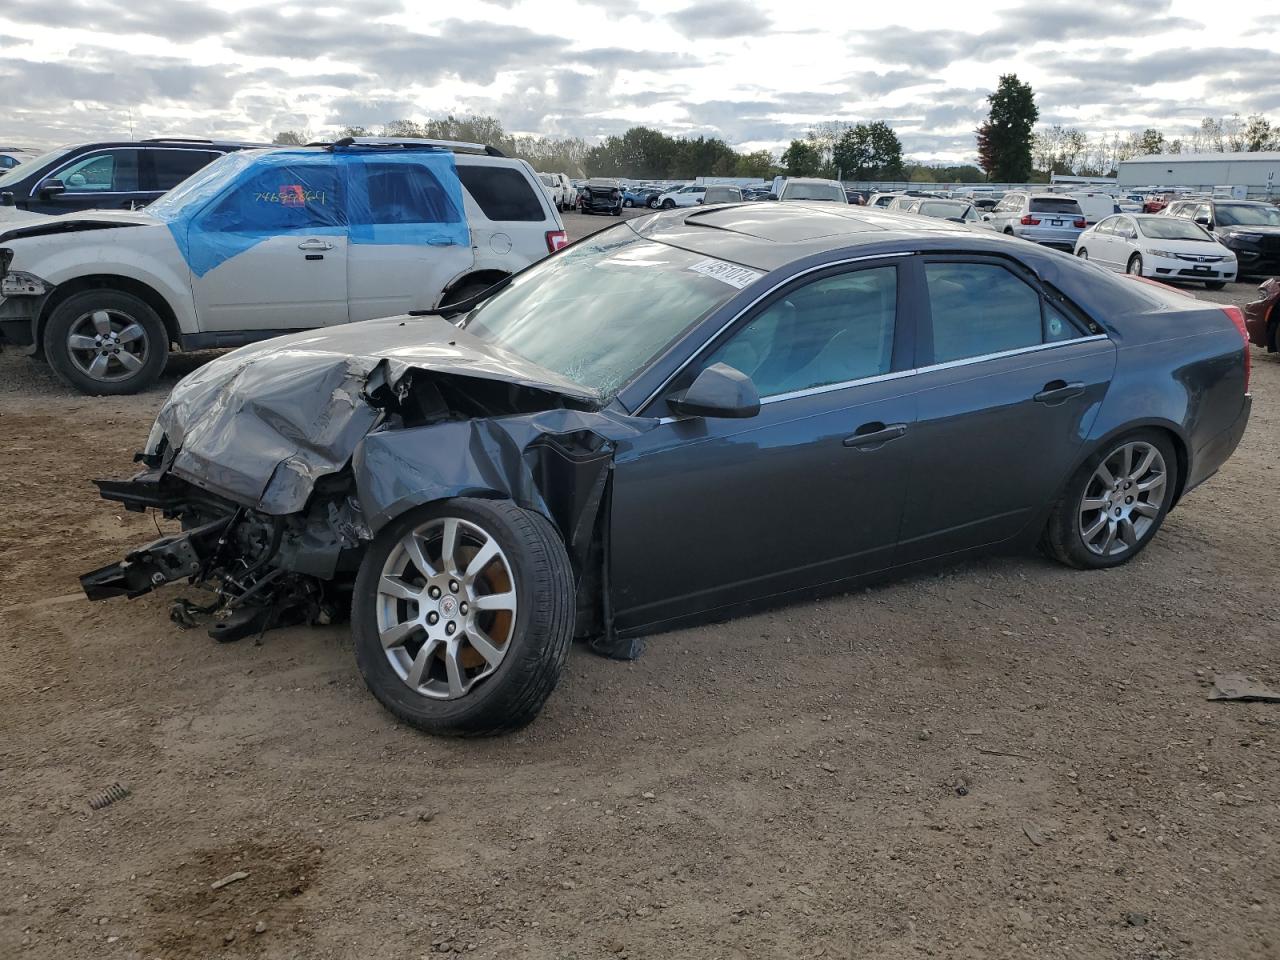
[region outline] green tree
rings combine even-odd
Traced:
[[[781,161],[786,175],[802,177],[807,176],[816,176],[822,172],[824,165],[824,160],[819,147],[810,140],[792,140],[786,151],[782,154]]]
[[[979,165],[984,172],[984,179],[989,181],[994,170],[996,162],[995,155],[991,140],[991,126],[990,122],[984,122],[975,130],[976,148]]]
[[[1254,152],[1273,149],[1280,144],[1280,138],[1268,119],[1260,115],[1249,115],[1243,135],[1243,148],[1247,151]]]
[[[753,177],[767,179],[773,176],[776,165],[772,154],[767,149],[751,153],[739,155],[735,165],[734,177]]]
[[[310,141],[309,135],[303,132],[292,130],[287,130],[276,133],[271,142],[276,145],[303,145]]]
[[[902,149],[900,140],[890,127],[881,120],[866,124],[860,123],[844,130],[832,148],[832,161],[840,177],[853,180],[899,180],[903,175]]]
[[[1139,136],[1139,143],[1140,155],[1150,155],[1162,153],[1165,148],[1165,137],[1160,131],[1153,128],[1147,128]]]
[[[997,182],[1026,182],[1032,171],[1032,130],[1039,116],[1031,86],[1020,81],[1014,73],[1000,76],[996,90],[987,98],[990,105],[989,115],[985,125],[991,165],[987,170]]]

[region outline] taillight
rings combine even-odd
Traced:
[[[1250,390],[1251,370],[1251,354],[1247,327],[1242,310],[1238,306],[1230,305],[1221,308],[1229,317],[1242,337],[1243,345],[1245,380],[1245,393],[1248,394]]]
[[[1078,218],[1073,221],[1074,227],[1083,229],[1087,228],[1088,224],[1086,219],[1082,218]]]
[[[1024,215],[1020,221],[1021,225],[1028,226],[1032,226],[1039,225],[1041,221],[1040,220],[1029,215]]]
[[[553,231],[547,231],[545,235],[545,241],[549,252],[553,253],[568,245],[569,241],[565,230],[555,230]]]

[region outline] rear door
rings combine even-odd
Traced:
[[[347,229],[336,166],[318,159],[251,168],[247,176],[234,183],[189,226],[188,243],[191,253],[191,282],[199,323],[203,331],[268,331],[315,327],[347,322]]]
[[[547,232],[562,230],[562,225],[558,214],[536,180],[531,168],[511,161],[496,162],[487,158],[460,155],[456,157],[458,174],[463,184],[476,270],[485,269],[513,273],[546,256],[549,252]]]
[[[179,184],[223,154],[217,151],[171,147],[151,147],[142,152],[140,182],[148,203]]]
[[[350,168],[353,202],[349,203],[351,236],[347,252],[347,270],[350,320],[355,321],[401,314],[435,306],[449,281],[471,268],[473,256],[470,245],[440,241],[420,242],[421,229],[454,223],[465,214],[455,209],[454,200],[434,172],[421,165],[390,158],[380,162],[376,158]]]
[[[1023,530],[1064,484],[1110,381],[1116,363],[1112,341],[1066,307],[1043,296],[1032,277],[1007,261],[977,257],[921,257],[925,294],[919,347],[921,367],[916,375],[918,407],[913,460],[903,516],[900,561],[911,562],[1008,539]]]

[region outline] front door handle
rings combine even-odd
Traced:
[[[884,444],[904,436],[907,430],[907,424],[901,423],[887,425],[881,422],[872,422],[863,425],[851,436],[844,439],[843,446],[866,450],[877,449]]]
[[[314,238],[304,240],[298,244],[298,249],[306,251],[323,251],[332,250],[334,245],[328,241]]]
[[[1037,402],[1051,406],[1060,404],[1068,400],[1082,395],[1085,391],[1085,385],[1079,382],[1069,383],[1062,380],[1055,380],[1046,384],[1041,392],[1034,395],[1033,399]]]

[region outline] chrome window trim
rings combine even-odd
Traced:
[[[945,370],[1077,344],[1111,340],[1106,334],[1095,334],[1069,340],[1057,341],[956,360],[856,379],[832,384],[828,384],[761,398],[761,407],[777,402],[833,392],[853,387],[895,380],[938,371]],[[659,419],[659,426],[694,418],[688,417],[664,417]]]
[[[717,330],[656,389],[641,403],[636,407],[636,411],[643,411],[691,364],[718,338],[735,323],[765,299],[778,290],[798,279],[813,273],[853,263],[867,262],[877,260],[890,260],[913,256],[914,252],[901,252],[872,254],[834,261],[812,267],[783,279],[761,293],[736,313]]]

